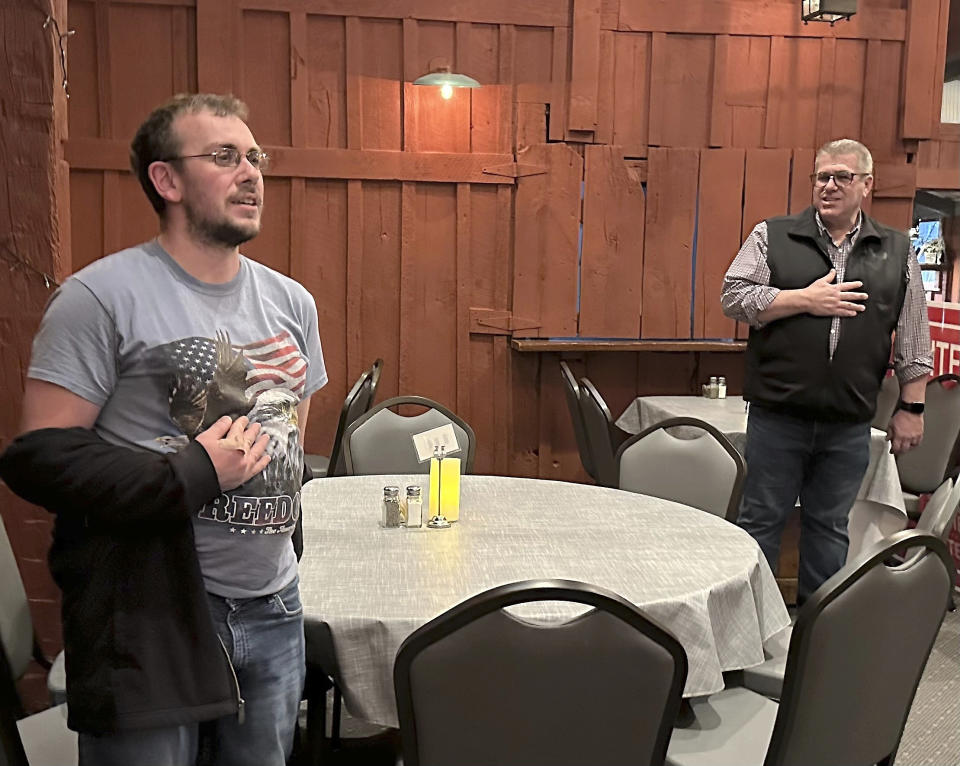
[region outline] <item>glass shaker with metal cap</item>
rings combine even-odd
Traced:
[[[407,527],[415,528],[422,527],[423,521],[422,488],[418,485],[410,485],[406,487],[406,508],[407,510],[405,523]]]
[[[386,528],[392,528],[399,527],[400,523],[400,509],[399,486],[385,486],[383,490],[381,517],[380,525]]]

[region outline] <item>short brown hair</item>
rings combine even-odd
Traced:
[[[172,128],[174,120],[182,114],[192,114],[206,111],[220,117],[233,116],[246,121],[248,114],[248,107],[244,102],[230,94],[205,94],[178,94],[154,110],[139,127],[130,147],[131,166],[155,211],[162,217],[165,211],[166,202],[158,193],[147,173],[152,162],[162,161],[175,156],[181,151],[180,143]]]

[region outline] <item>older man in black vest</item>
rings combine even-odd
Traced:
[[[895,368],[901,387],[901,400],[889,424],[888,438],[896,455],[912,448],[922,440],[925,385],[933,364],[920,269],[906,235],[866,216],[860,208],[873,187],[873,160],[867,148],[857,141],[843,139],[827,143],[817,152],[813,182],[813,205],[797,215],[771,218],[755,226],[725,275],[721,302],[727,316],[750,325],[744,398],[750,402],[746,454],[748,475],[738,523],[757,540],[772,569],[776,567],[784,524],[799,496],[802,512],[798,598],[800,604],[844,564],[848,546],[847,519],[869,462],[870,422],[875,413],[877,394],[889,361],[892,333]]]

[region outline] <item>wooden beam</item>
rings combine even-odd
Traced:
[[[803,24],[800,18],[799,3],[769,0],[644,0],[639,2],[621,3],[618,30],[626,31],[663,32],[681,34],[724,34],[753,36],[824,37],[867,39],[904,40],[906,29],[906,11],[873,7],[856,15],[848,22],[841,22],[832,27],[826,24]]]
[[[265,147],[272,158],[268,177],[385,180],[459,183],[515,184],[514,177],[485,173],[485,169],[510,163],[513,155],[503,154],[413,152],[317,148]],[[65,142],[65,158],[73,169],[125,171],[129,169],[129,147],[125,141],[76,138]]]
[[[599,351],[632,352],[738,352],[746,350],[746,343],[734,341],[621,341],[512,339],[511,346],[516,350],[522,352],[558,352],[563,351],[592,352]]]
[[[241,0],[242,9],[276,11],[302,11],[312,14],[333,15],[396,19],[409,18],[421,20],[482,23],[545,27],[570,26],[569,0],[486,0],[481,3],[464,0]]]
[[[931,189],[960,190],[960,169],[954,168],[917,168],[917,188],[922,189]]]

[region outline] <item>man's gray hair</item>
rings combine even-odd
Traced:
[[[871,153],[864,144],[852,139],[845,138],[831,141],[820,147],[816,154],[816,163],[822,156],[833,157],[844,155],[856,155],[859,167],[858,172],[872,174],[873,170],[873,159]]]

